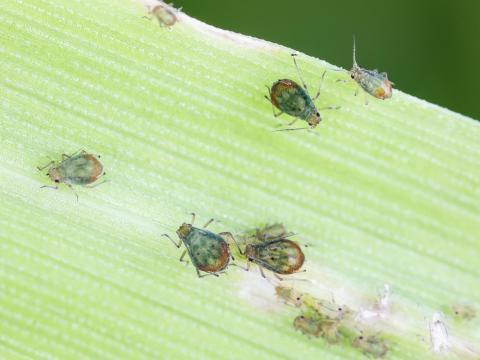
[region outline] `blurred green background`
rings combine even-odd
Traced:
[[[320,58],[339,66],[350,69],[352,61],[352,35],[357,35],[357,61],[363,67],[387,72],[398,89],[421,98],[475,118],[480,119],[480,17],[480,0],[411,0],[383,1],[339,0],[324,1],[250,0],[227,1],[223,0],[175,0],[175,6],[180,7],[188,14],[215,26],[272,41]]]

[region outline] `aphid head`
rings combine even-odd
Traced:
[[[53,182],[58,183],[62,182],[61,181],[61,175],[59,170],[57,167],[54,167],[50,168],[47,174]]]
[[[315,109],[315,111],[309,118],[308,116],[307,122],[311,129],[315,128],[320,122],[321,120],[321,116],[318,110]]]
[[[183,223],[178,229],[176,232],[179,238],[183,240],[183,239],[187,239],[186,238],[191,231],[192,227],[192,225],[191,224]]]

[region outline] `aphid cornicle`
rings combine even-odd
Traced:
[[[192,214],[192,224],[183,223],[176,232],[180,240],[177,244],[168,234],[161,235],[168,237],[178,249],[183,242],[186,248],[179,259],[182,261],[187,251],[192,263],[195,267],[199,278],[209,275],[213,275],[218,276],[220,272],[226,269],[232,257],[229,248],[228,240],[235,240],[232,234],[228,232],[219,233],[217,234],[205,229],[214,219],[209,220],[202,229],[194,227],[195,214]],[[200,274],[200,271],[207,273],[208,274]]]
[[[257,230],[257,236],[253,243],[246,244],[244,254],[247,258],[247,271],[251,262],[255,263],[260,267],[260,271],[263,277],[265,277],[262,267],[272,271],[277,278],[282,279],[277,274],[285,275],[297,272],[303,264],[305,259],[304,255],[299,245],[295,242],[285,238],[290,235],[285,232],[281,231],[277,237],[268,237],[269,231],[264,229]]]
[[[356,61],[356,49],[355,40],[354,38],[353,51],[353,65],[350,71],[350,75],[352,79],[356,81],[359,86],[367,93],[376,98],[384,100],[392,97],[392,87],[393,83],[388,80],[387,73],[384,72],[380,73],[376,70],[370,70],[364,69],[359,66]],[[366,105],[368,102],[366,99]]]
[[[319,98],[323,81],[326,73],[326,71],[323,73],[319,89],[313,100],[309,95],[307,86],[304,82],[295,59],[296,54],[292,54],[293,61],[303,86],[301,86],[294,81],[289,79],[282,79],[274,82],[271,88],[267,86],[269,95],[264,97],[275,107],[280,110],[280,114],[273,111],[274,116],[277,117],[284,113],[294,117],[295,119],[287,125],[292,125],[299,119],[306,121],[311,129],[315,128],[321,121],[321,116],[319,111],[315,106],[314,101]],[[287,129],[279,130],[277,131],[290,130],[300,130],[305,128],[296,128],[294,129]],[[332,109],[335,107],[328,107],[324,109]]]
[[[71,155],[62,154],[62,160],[59,162],[52,161],[42,167],[38,167],[38,170],[42,170],[49,167],[47,174],[54,183],[64,183],[73,190],[78,200],[78,196],[73,189],[72,185],[79,185],[92,188],[106,182],[104,181],[93,186],[86,186],[92,183],[105,174],[103,171],[103,166],[96,156],[85,151],[83,150]],[[58,187],[56,186],[52,188],[58,189]],[[41,186],[45,188],[50,186]]]

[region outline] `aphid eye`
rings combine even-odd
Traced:
[[[363,340],[363,336],[360,336],[359,339],[362,340]]]
[[[351,78],[354,79],[355,78],[354,74],[351,74]]]
[[[54,179],[55,183],[59,183],[60,182],[59,179],[55,179],[55,181]]]
[[[300,297],[297,297],[296,300],[299,301],[300,299]]]
[[[320,113],[318,111],[316,114],[317,117],[320,117]]]

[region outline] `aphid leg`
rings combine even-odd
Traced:
[[[37,165],[37,169],[40,171],[41,171],[50,166],[56,163],[53,160],[51,161],[44,166],[42,167],[38,167]]]
[[[241,250],[234,236],[229,232],[222,232],[218,234],[218,235],[224,239],[227,243],[232,242],[234,243],[238,250],[241,255],[245,255],[244,254]]]
[[[266,277],[261,266],[259,266],[260,274],[261,272],[262,277],[266,279]]]
[[[308,92],[308,90],[307,86],[304,81],[298,66],[295,57],[298,55],[296,54],[291,54],[295,66],[300,79],[305,90]]]
[[[314,98],[311,100],[315,101],[319,98],[321,91],[321,90],[324,80],[327,70],[325,70],[322,75],[318,91]]]
[[[357,96],[358,95],[359,87],[357,86],[355,91],[354,96]]]
[[[67,183],[66,185],[72,190],[76,197],[77,203],[79,200],[79,198],[77,193],[74,189],[72,185]]]
[[[273,274],[279,281],[283,281],[285,279],[281,277],[277,274],[275,273],[274,273]]]
[[[249,271],[250,270],[246,267],[244,267],[235,263],[230,263],[230,266],[234,266],[238,267],[243,270],[245,271]]]
[[[191,224],[193,225],[195,221],[196,214],[192,212],[191,214],[192,216]]]
[[[181,262],[185,262],[187,264],[189,263],[187,259],[187,261],[183,260],[185,255],[186,255],[187,251],[188,250],[184,250],[179,260]]]
[[[293,121],[287,124],[289,126],[293,125],[298,119],[299,118],[295,118]]]
[[[200,278],[211,275],[218,277],[220,276],[216,273],[210,273],[200,274],[200,271],[197,269],[196,269],[198,277]]]
[[[90,185],[84,185],[84,187],[89,188],[94,188],[99,186],[105,183],[107,183],[111,181],[109,180],[104,180],[101,182],[96,184]]]
[[[70,155],[63,153],[62,156],[62,161],[63,161],[72,157],[80,153],[80,154],[84,155],[82,154],[87,154],[86,150],[80,149],[76,151]]]
[[[182,243],[182,241],[180,238],[178,244],[167,234],[162,234],[161,237],[163,236],[168,238],[177,248],[181,248],[180,247]]]
[[[368,106],[368,98],[366,92],[365,95],[365,106]]]
[[[214,221],[214,219],[212,218],[206,222],[203,227],[204,228],[208,228],[206,227]]]

